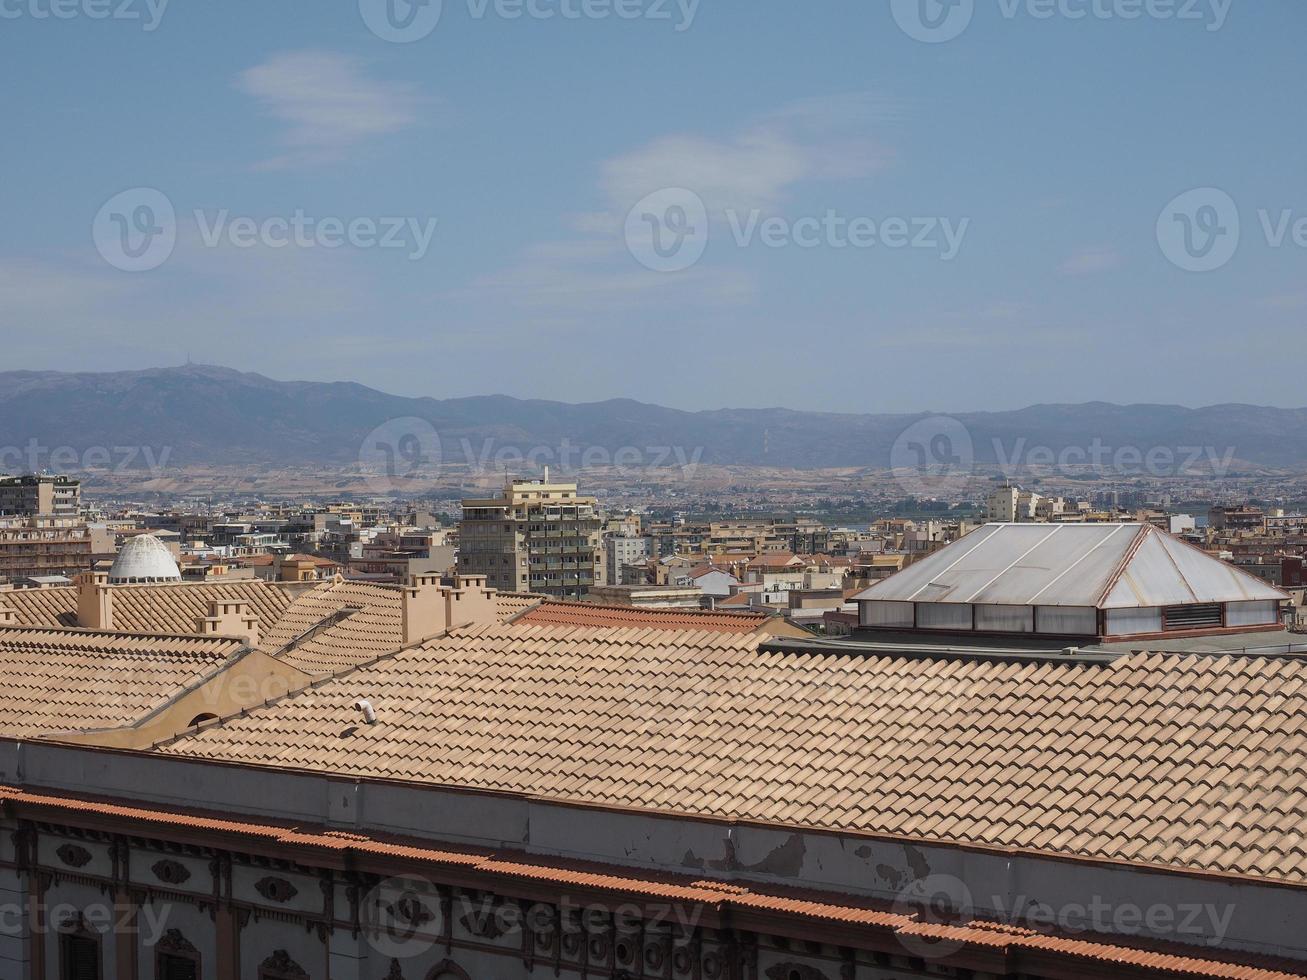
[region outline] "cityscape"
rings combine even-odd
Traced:
[[[1307,9],[1288,0],[841,0],[367,0],[199,5],[157,0],[0,0],[4,146],[0,159],[0,433],[0,980],[1286,980],[1307,975],[1307,312],[1302,49]]]

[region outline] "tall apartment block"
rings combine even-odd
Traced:
[[[0,477],[0,515],[78,517],[81,505],[80,482],[63,476],[40,475],[28,475],[12,477]]]
[[[464,500],[459,543],[458,572],[485,575],[489,586],[506,592],[533,592],[560,598],[583,598],[599,580],[603,556],[600,539],[601,522],[596,498],[579,495],[576,483],[550,483],[547,469],[542,481],[508,479],[500,497]]]

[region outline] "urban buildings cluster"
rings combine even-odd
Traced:
[[[1242,977],[1282,980],[1307,970],[1307,855],[1297,825],[1307,809],[1307,638],[1301,628],[1304,517],[1242,503],[1190,514],[1043,497],[1000,487],[976,518],[886,516],[847,526],[804,515],[710,518],[617,506],[547,474],[465,499],[457,523],[412,504],[339,502],[152,508],[78,500],[73,480],[20,481],[6,520],[80,533],[89,544],[55,567],[24,568],[0,588],[0,889],[17,913],[0,934],[0,976],[38,980],[455,980],[556,977],[658,980],[840,980]]]

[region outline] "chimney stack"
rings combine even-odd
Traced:
[[[77,621],[80,628],[96,630],[113,630],[112,596],[108,583],[108,573],[91,571],[79,574],[74,580],[77,591]]]
[[[258,618],[251,610],[250,604],[247,600],[218,599],[209,601],[209,613],[207,617],[199,617],[197,621],[197,631],[200,635],[235,637],[242,638],[249,647],[256,647],[260,639],[260,626]]]

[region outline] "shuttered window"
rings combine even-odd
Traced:
[[[198,964],[196,960],[186,957],[169,954],[160,954],[157,962],[158,968],[156,972],[157,980],[198,980]]]
[[[61,980],[100,980],[100,949],[97,941],[86,936],[67,934],[61,936]]]

